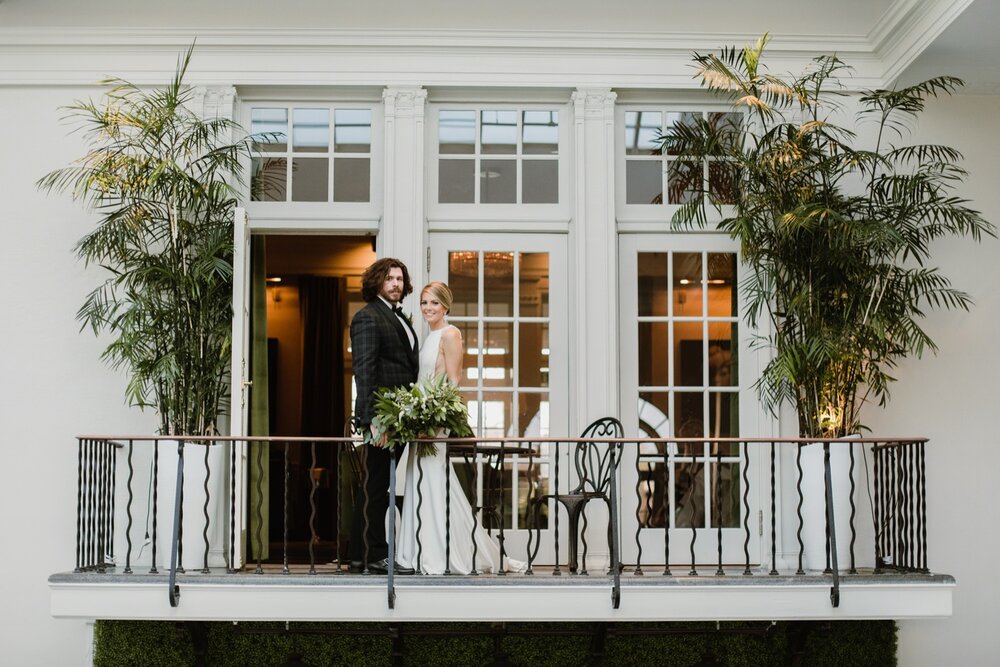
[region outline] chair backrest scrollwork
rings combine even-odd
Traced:
[[[613,442],[606,444],[581,442],[576,445],[574,463],[579,481],[572,494],[585,493],[606,494],[610,483],[610,476],[621,460],[622,442]],[[624,429],[620,421],[613,417],[604,417],[593,422],[581,433],[581,438],[606,439],[619,439],[624,437]]]

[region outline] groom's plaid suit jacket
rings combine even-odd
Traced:
[[[407,385],[416,380],[419,366],[418,350],[416,345],[411,346],[402,321],[380,298],[375,298],[357,313],[351,321],[350,332],[354,375],[357,387],[357,398],[355,408],[355,415],[363,426],[369,425],[374,417],[374,394],[380,388]]]

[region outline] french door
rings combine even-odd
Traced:
[[[431,234],[429,276],[448,283],[455,297],[448,319],[462,331],[466,354],[460,388],[469,410],[474,429],[479,437],[545,437],[567,433],[568,420],[567,337],[567,280],[566,237],[561,235],[463,234]],[[530,510],[530,499],[552,491],[549,484],[554,452],[550,445],[537,445],[535,456],[513,455],[504,463],[501,502],[507,555],[525,560],[530,541],[538,563],[553,563],[553,538],[548,511],[542,510],[537,517]],[[470,495],[496,494],[498,490],[483,488],[485,460],[475,461],[476,475],[464,470]],[[499,528],[497,516],[479,517],[486,527]]]
[[[758,435],[756,399],[752,387],[755,373],[749,333],[743,323],[739,291],[742,271],[734,242],[719,234],[666,234],[662,235],[622,235],[620,242],[620,272],[622,417],[627,433],[642,437],[710,438],[747,437]],[[736,443],[678,442],[664,445],[650,444],[626,450],[622,468],[622,495],[636,511],[622,513],[624,562],[663,563],[668,544],[671,564],[691,564],[692,552],[696,563],[717,563],[720,533],[724,563],[744,562],[745,525],[750,527],[748,549],[752,562],[760,562],[760,504],[757,493],[758,449],[751,446],[749,464],[744,447]]]

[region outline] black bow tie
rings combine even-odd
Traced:
[[[398,306],[394,306],[391,308],[393,312],[397,315],[402,315],[402,307],[397,305]]]

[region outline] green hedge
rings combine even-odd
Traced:
[[[495,660],[495,639],[509,663],[525,667],[574,667],[590,664],[630,667],[659,666],[693,667],[700,664],[721,664],[730,667],[764,667],[792,665],[815,667],[875,667],[896,665],[896,628],[893,621],[762,623],[635,623],[605,624],[603,642],[593,640],[594,623],[510,623],[502,625],[478,623],[409,623],[392,626],[385,623],[290,623],[219,623],[189,624],[165,622],[99,621],[95,627],[94,667],[210,665],[224,667],[273,667],[296,657],[302,663],[318,667],[330,665],[377,666],[392,664],[394,647],[402,654],[402,665],[487,665]]]

